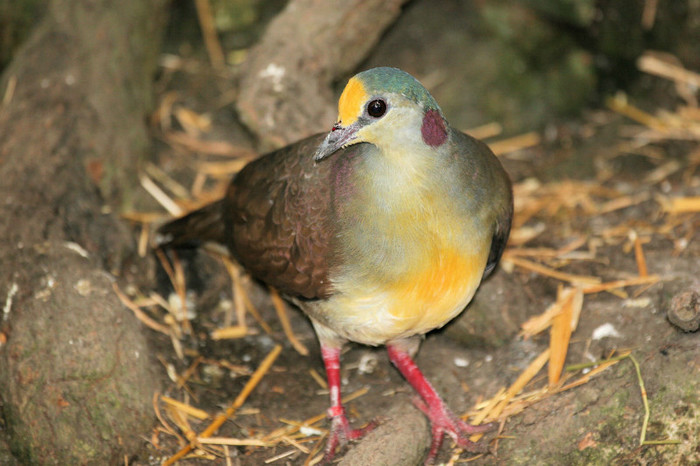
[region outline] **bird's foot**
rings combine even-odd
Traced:
[[[349,441],[359,439],[376,426],[375,420],[363,428],[357,429],[352,429],[346,416],[343,406],[335,406],[328,409],[328,413],[331,421],[331,425],[323,459],[320,461],[322,465],[330,464],[335,454],[338,447],[344,445]]]
[[[460,447],[467,451],[474,453],[483,453],[489,450],[487,444],[479,444],[471,441],[468,437],[473,434],[487,432],[492,430],[496,427],[495,423],[486,424],[477,426],[469,424],[463,421],[450,410],[441,400],[437,400],[429,405],[422,399],[418,398],[413,400],[417,407],[422,410],[431,421],[432,439],[429,452],[425,462],[426,465],[432,464],[436,457],[441,445],[445,434],[449,435],[455,442]]]

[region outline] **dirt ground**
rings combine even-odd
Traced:
[[[700,195],[700,147],[695,140],[654,133],[651,129],[622,116],[619,108],[588,111],[573,119],[549,125],[535,143],[504,152],[501,159],[514,182],[516,199],[515,226],[509,249],[498,272],[482,286],[472,307],[445,329],[428,334],[416,362],[457,413],[474,412],[474,407],[510,386],[549,345],[549,330],[528,338],[518,334],[523,323],[548,309],[557,299],[557,287],[573,283],[515,263],[520,256],[563,273],[596,278],[606,284],[641,276],[640,251],[651,279],[639,285],[584,293],[581,316],[568,346],[566,365],[595,362],[629,351],[633,358],[626,357],[578,386],[559,393],[545,393],[513,415],[501,417],[499,433],[485,436],[491,452],[479,457],[457,451],[446,439],[438,460],[445,463],[500,464],[700,464],[700,334],[685,331],[669,322],[668,312],[684,311],[700,315],[700,303],[679,305],[678,297],[699,293],[700,214],[669,212],[667,200]],[[179,464],[308,464],[325,424],[328,395],[312,373],[325,377],[316,340],[307,318],[289,307],[293,331],[310,353],[302,357],[286,338],[266,289],[246,280],[246,290],[272,332],[268,335],[250,314],[245,317],[250,334],[240,339],[214,340],[208,335],[230,318],[232,303],[230,278],[219,258],[202,252],[187,258],[187,281],[197,292],[192,334],[183,338],[180,358],[168,337],[152,333],[158,356],[173,380],[188,375],[183,387],[173,382],[163,395],[188,403],[212,416],[226,408],[242,390],[252,372],[277,343],[283,346],[281,354],[237,414],[225,423],[214,436],[232,439],[267,439],[272,446],[211,446],[183,460]],[[370,450],[346,457],[342,464],[419,464],[429,444],[428,425],[411,403],[411,389],[390,364],[384,350],[352,344],[342,356],[343,394],[364,393],[347,405],[351,421],[356,427],[375,419],[380,421],[379,433],[360,443],[358,450]],[[167,90],[179,92],[178,105],[196,115],[206,115],[212,122],[203,139],[235,141],[236,145],[249,148],[245,133],[217,99],[223,93],[220,78],[206,74],[168,83]],[[188,417],[158,401],[163,423],[143,436],[147,445],[130,460],[130,464],[158,464],[178,451],[189,429],[201,433],[211,420]],[[159,167],[188,186],[199,163],[226,160],[216,156],[196,156],[172,144],[162,144],[159,153]],[[395,54],[381,48],[366,63],[373,65],[421,60],[420,52]],[[285,439],[270,433],[316,416],[321,419],[302,436],[290,434]],[[547,384],[546,366],[525,387],[523,393],[540,393]],[[680,100],[670,87],[661,107],[673,112]],[[649,405],[646,440],[659,443],[639,445],[645,413],[643,392]],[[467,122],[474,116],[468,111],[446,115],[452,121]],[[138,288],[164,290],[153,277],[146,283],[135,279]],[[449,86],[440,86],[434,92],[438,103],[449,98]],[[429,55],[432,62],[440,61],[449,75],[449,56]],[[571,372],[573,381],[583,377],[590,368]],[[498,145],[499,136],[486,141]]]
[[[608,149],[626,140],[619,135],[626,127],[623,119],[606,112],[559,129],[568,137],[502,158],[516,184],[516,196],[525,179],[538,178],[544,188],[559,185],[563,173],[584,186],[599,186],[590,172],[600,176],[599,168],[592,167],[604,153],[615,174],[601,185],[644,200],[608,213],[586,213],[580,205],[588,198],[599,205],[602,201],[594,195],[553,211],[536,215],[521,227],[544,225],[544,231],[526,244],[528,248],[559,249],[582,235],[582,260],[561,259],[559,271],[602,278],[603,283],[636,276],[638,267],[628,234],[634,229],[644,240],[643,250],[649,274],[660,276],[651,286],[627,287],[625,298],[607,292],[586,294],[578,327],[572,336],[566,364],[597,361],[628,348],[639,363],[650,410],[648,440],[677,440],[679,444],[638,445],[644,414],[640,383],[631,360],[626,358],[577,388],[548,396],[505,421],[497,443],[491,434],[491,454],[475,459],[473,464],[697,464],[700,460],[699,386],[700,382],[700,335],[681,331],[666,319],[674,297],[686,292],[700,290],[697,263],[700,252],[697,231],[700,221],[697,214],[674,216],[661,212],[659,197],[697,195],[700,185],[696,145],[664,142],[653,147],[667,160],[677,160],[681,168],[658,183],[647,183],[659,163],[647,156],[624,153],[610,154]],[[222,310],[210,310],[221,297],[228,298],[228,276],[218,262],[203,254],[194,259],[205,290],[199,300],[200,313],[193,322],[198,338],[184,341],[188,358],[177,360],[166,338],[160,338],[160,355],[182,375],[198,354],[206,358],[184,390],[172,386],[166,395],[188,402],[212,415],[235,398],[248,378],[235,374],[242,369],[253,370],[278,341],[285,346],[280,356],[240,412],[216,436],[257,439],[284,425],[280,418],[299,422],[325,412],[328,397],[309,372],[324,373],[314,334],[306,318],[297,311],[290,312],[294,332],[311,353],[302,357],[287,343],[266,293],[253,283],[251,296],[274,331],[267,336],[250,316],[247,321],[258,334],[238,340],[211,341],[205,335],[221,323]],[[510,335],[500,345],[494,340],[465,346],[460,340],[459,322],[427,336],[416,362],[458,413],[468,412],[478,401],[491,398],[501,387],[509,387],[537,355],[548,347],[548,332],[529,339]],[[368,388],[368,392],[348,405],[353,424],[360,425],[378,417],[381,422],[412,410],[410,388],[390,365],[383,350],[350,345],[343,356],[344,395]],[[504,267],[480,288],[478,301],[488,294],[490,311],[502,315],[504,332],[528,318],[541,313],[555,300],[559,280],[509,265],[507,254]],[[230,449],[234,464],[261,464],[279,454],[290,454],[270,464],[304,464],[308,456],[290,444],[282,442],[273,447]],[[172,436],[160,433],[158,449],[150,445],[151,462],[141,457],[133,464],[154,464],[177,450]],[[393,441],[382,444],[391,454],[386,464],[414,464],[417,457],[399,461]],[[418,424],[411,432],[412,441],[427,447],[427,426]],[[526,387],[525,392],[546,385],[546,368]],[[185,460],[182,464],[227,464],[220,459]],[[453,452],[448,440],[439,459],[447,463]],[[190,421],[197,433],[208,423]],[[492,325],[499,326],[500,317],[489,317]],[[470,321],[469,310],[458,321]],[[458,461],[471,458],[463,453]]]
[[[414,1],[360,68],[389,64],[411,71],[430,89],[454,125],[484,138],[496,151],[514,182],[517,215],[508,249],[497,272],[483,284],[470,308],[446,327],[427,336],[416,361],[455,412],[473,418],[489,411],[500,429],[484,436],[490,453],[477,456],[459,451],[446,439],[438,459],[445,464],[700,464],[700,279],[697,266],[700,255],[700,132],[697,88],[668,78],[648,101],[636,102],[622,97],[548,124],[534,133],[518,134],[508,89],[469,84],[486,69],[495,74],[490,47],[465,51],[462,18],[453,14],[460,2],[446,2],[443,9],[432,8],[433,2]],[[267,288],[244,277],[232,285],[233,273],[217,255],[199,250],[181,256],[195,314],[179,320],[167,295],[169,279],[156,269],[152,250],[147,247],[148,233],[167,217],[151,198],[141,210],[125,215],[142,252],[141,264],[126,264],[118,285],[140,308],[149,343],[169,380],[163,393],[154,393],[153,408],[159,422],[140,433],[143,446],[123,459],[126,465],[156,465],[173,456],[190,440],[199,435],[201,447],[178,463],[197,465],[314,464],[327,424],[328,393],[323,386],[324,372],[315,336],[307,318],[288,305],[291,329],[309,354],[302,355],[285,333]],[[253,152],[250,134],[238,121],[232,106],[238,100],[235,71],[213,71],[202,57],[190,52],[164,56],[156,87],[158,108],[150,122],[157,153],[145,173],[175,198],[193,197],[180,203],[186,209],[216,193]],[[420,465],[429,443],[429,425],[413,404],[411,389],[389,362],[384,349],[349,344],[342,356],[342,389],[353,426],[376,420],[379,426],[365,438],[338,453],[340,464]],[[511,389],[546,352],[552,365],[555,353],[550,343],[552,316],[537,335],[523,335],[531,319],[553,309],[574,309],[573,300],[561,305],[565,294],[582,300],[581,313],[570,339],[566,341],[564,381],[548,383],[548,364],[529,377],[521,390]],[[253,373],[278,344],[283,350],[242,404],[213,434],[214,443],[204,443],[202,432],[245,391]],[[490,96],[503,96],[503,132],[474,104],[487,90]],[[214,339],[217,328],[245,323],[245,337]],[[0,463],[17,464],[5,447],[5,419],[0,425]],[[135,366],[128,366],[141,385],[156,384],[157,375],[137,376]],[[530,110],[546,121],[548,108],[535,100]],[[260,318],[248,312],[237,321],[237,309],[257,308]],[[111,276],[99,275],[111,300]],[[81,294],[87,289],[65,283],[66,291]],[[616,362],[597,372],[606,358]],[[244,293],[253,306],[240,302]],[[148,351],[130,343],[136,353]],[[86,322],[93,309],[86,305]]]
[[[663,139],[650,144],[643,134],[647,129],[607,109],[584,114],[574,120],[552,126],[538,144],[506,153],[500,157],[515,183],[516,219],[513,241],[497,274],[481,286],[477,299],[478,311],[469,310],[445,329],[428,334],[416,362],[457,413],[469,413],[480,401],[492,399],[501,388],[508,388],[549,344],[549,331],[527,338],[515,335],[528,318],[543,313],[556,299],[558,286],[571,280],[554,278],[512,263],[520,250],[559,251],[578,241],[578,247],[554,257],[533,253],[538,262],[565,273],[598,278],[604,283],[639,277],[640,262],[633,246],[640,245],[649,275],[659,277],[644,284],[585,294],[578,326],[571,337],[565,364],[592,363],[629,350],[641,369],[639,379],[632,358],[625,358],[581,385],[559,393],[551,393],[502,421],[500,433],[487,435],[491,453],[479,457],[455,451],[448,439],[438,459],[444,463],[508,464],[700,464],[700,334],[686,332],[671,324],[667,315],[680,295],[700,291],[698,274],[700,216],[696,213],[672,213],[664,208],[667,199],[700,195],[700,153],[697,142]],[[278,428],[325,413],[328,395],[311,374],[325,375],[310,322],[296,309],[289,313],[294,332],[311,353],[300,356],[286,339],[266,291],[257,284],[247,283],[251,299],[273,331],[268,336],[249,314],[246,318],[252,334],[240,339],[215,341],[207,336],[225,320],[226,308],[232,306],[229,276],[219,260],[202,252],[189,259],[189,279],[199,291],[193,336],[182,339],[184,358],[178,358],[168,337],[153,333],[159,357],[172,374],[190,374],[184,389],[173,383],[164,394],[215,415],[231,403],[265,355],[278,343],[283,345],[282,353],[238,413],[215,434],[219,438],[262,439]],[[390,364],[384,350],[349,344],[342,358],[344,396],[365,389],[365,394],[347,404],[352,424],[361,425],[375,419],[392,428],[364,442],[373,454],[345,459],[343,464],[417,464],[429,445],[427,425],[412,405],[410,388]],[[219,445],[180,464],[307,464],[320,430],[307,429],[308,436],[274,441],[271,447],[227,447],[228,457]],[[129,464],[157,464],[177,452],[186,433],[174,426],[188,425],[195,433],[204,430],[210,419],[179,421],[162,402],[158,404],[167,423],[142,436],[150,442]],[[213,114],[214,126],[208,135],[242,134],[224,110],[211,111],[206,95],[187,97],[194,112]],[[164,145],[160,157],[163,169],[184,180],[192,179],[193,164],[190,156]],[[645,413],[641,382],[650,408],[646,438],[661,444],[639,445]],[[528,394],[548,384],[546,367],[523,390]],[[489,327],[482,332],[473,319],[483,321]],[[698,303],[682,309],[699,313]],[[669,92],[668,109],[677,98]],[[313,425],[323,431],[325,420]],[[577,370],[572,380],[586,374]]]

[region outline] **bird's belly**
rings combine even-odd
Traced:
[[[379,279],[362,282],[352,281],[352,285],[340,284],[340,292],[334,295],[324,306],[324,323],[344,338],[369,345],[380,345],[389,341],[424,333],[442,326],[463,310],[472,298],[480,282],[485,262],[481,255],[464,254],[454,249],[444,249],[424,263],[407,269],[400,278],[386,283]]]

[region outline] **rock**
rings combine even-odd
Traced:
[[[677,327],[686,332],[696,332],[700,327],[700,292],[693,290],[688,290],[675,295],[672,299],[667,313],[667,317],[670,322]]]
[[[8,342],[0,348],[0,384],[11,449],[21,464],[107,464],[123,460],[125,454],[131,455],[142,443],[141,437],[154,423],[152,396],[161,387],[161,378],[156,372],[140,322],[120,302],[112,290],[113,279],[78,252],[59,242],[51,242],[36,248],[25,248],[13,262],[16,291],[7,308],[4,331]],[[29,275],[26,270],[42,272]]]
[[[424,414],[402,397],[387,412],[385,420],[381,421],[380,425],[370,432],[342,458],[339,464],[343,466],[359,466],[364,465],[387,466],[409,466],[420,464],[426,453],[426,449],[430,442],[430,433],[428,421]]]

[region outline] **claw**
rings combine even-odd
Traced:
[[[320,464],[325,465],[330,464],[338,447],[344,445],[349,441],[359,439],[375,427],[377,423],[374,421],[362,428],[356,429],[351,428],[346,416],[343,406],[334,406],[329,409],[329,415],[331,419],[331,426],[324,454]]]
[[[438,453],[445,435],[449,435],[455,442],[459,446],[465,450],[475,453],[482,453],[488,450],[487,445],[475,443],[468,439],[471,434],[487,432],[495,428],[496,424],[488,424],[476,426],[468,424],[457,417],[447,406],[417,367],[407,352],[392,346],[387,346],[389,354],[391,360],[421,397],[414,399],[414,404],[430,419],[432,439],[425,465],[432,464]]]
[[[481,425],[472,425],[465,422],[460,419],[443,403],[436,403],[430,407],[422,398],[416,397],[413,400],[414,405],[424,413],[429,419],[431,423],[431,429],[432,439],[428,455],[424,464],[432,464],[438,453],[445,435],[449,435],[455,442],[458,446],[467,451],[474,453],[484,453],[488,451],[487,445],[475,443],[469,440],[468,436],[477,433],[482,433],[490,431],[497,427],[496,423],[492,423]]]

